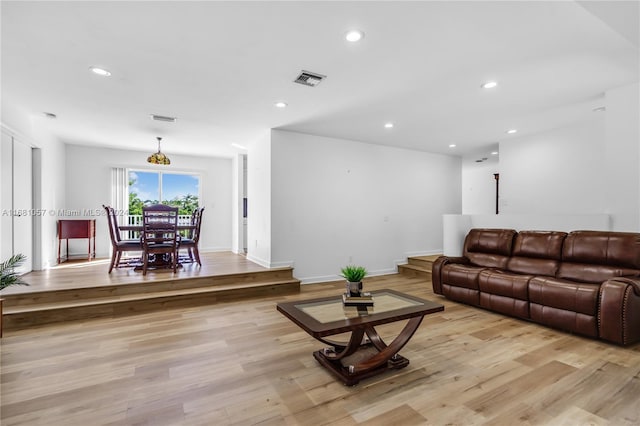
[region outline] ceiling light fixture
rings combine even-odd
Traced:
[[[481,88],[485,89],[489,89],[494,88],[498,85],[498,83],[494,81],[490,81],[481,85]]]
[[[156,121],[171,122],[171,123],[176,122],[177,118],[175,117],[165,116],[154,114],[150,114],[150,117],[151,119]]]
[[[591,110],[594,112],[602,112],[606,111],[606,107],[605,106],[602,106],[594,108]]]
[[[456,146],[456,144],[451,144],[450,143],[449,148],[455,148]]]
[[[93,73],[100,76],[104,76],[106,77],[111,76],[111,72],[105,69],[98,67],[93,67],[93,66],[89,68]]]
[[[394,127],[394,124],[390,122],[386,123],[384,125],[385,128],[389,129]]]
[[[356,29],[357,30],[352,30],[348,31],[345,35],[345,39],[350,42],[357,42],[361,40],[364,36],[364,32]]]
[[[491,155],[497,155],[500,153],[498,151],[495,151],[491,152]]]
[[[157,137],[158,143],[158,151],[147,158],[147,162],[153,164],[166,165],[170,165],[171,163],[170,159],[164,154],[161,151],[160,143],[162,139],[161,137]]]
[[[273,103],[275,104],[273,105],[278,108],[284,108],[288,106],[288,104],[284,102],[281,101]]]
[[[511,130],[507,130],[505,133],[509,134],[513,134],[517,133],[518,130],[516,129],[509,129]]]

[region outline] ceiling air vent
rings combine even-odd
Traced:
[[[171,122],[175,122],[177,119],[174,117],[164,116],[152,114],[151,117],[154,120],[158,121]]]
[[[314,87],[318,85],[326,76],[319,74],[303,70],[299,76],[293,82],[304,85]]]

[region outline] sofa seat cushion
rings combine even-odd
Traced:
[[[599,284],[611,278],[624,277],[637,277],[640,271],[634,269],[616,266],[580,263],[562,262],[556,276],[561,279]]]
[[[593,316],[597,315],[598,298],[600,285],[596,284],[575,282],[566,280],[549,277],[534,277],[529,282],[529,298],[530,302],[546,306],[588,315]]]
[[[480,273],[487,268],[463,264],[447,264],[442,269],[442,285],[446,284],[454,286],[477,290],[479,289],[478,284],[478,277]]]
[[[523,318],[529,318],[528,287],[528,283],[535,276],[529,275],[515,274],[498,270],[485,270],[480,272],[478,281],[480,292],[480,307],[508,315]]]
[[[535,276],[531,275],[515,274],[498,270],[484,270],[479,272],[478,282],[478,286],[481,292],[493,294],[521,300],[528,301],[528,289],[529,281]]]
[[[478,277],[480,273],[487,268],[464,264],[446,264],[442,269],[441,277],[442,293],[444,296],[452,300],[457,301],[475,306],[479,306],[479,296]]]
[[[560,261],[551,259],[543,259],[515,256],[514,256],[509,259],[506,270],[520,274],[540,275],[547,276],[555,276],[560,264]]]

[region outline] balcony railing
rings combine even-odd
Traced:
[[[142,226],[143,222],[142,215],[129,215],[124,218],[120,223],[126,223],[130,226]],[[134,239],[139,238],[139,232],[135,231],[121,231],[121,237],[124,239]],[[178,215],[178,225],[187,225],[191,224],[191,215]],[[190,231],[188,230],[184,230],[179,232],[183,237],[187,237]]]

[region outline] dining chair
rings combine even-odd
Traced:
[[[143,207],[142,211],[143,215],[143,228],[141,234],[143,253],[143,275],[146,275],[149,264],[149,257],[154,256],[154,265],[170,266],[174,273],[177,271],[178,261],[178,248],[181,239],[177,229],[178,221],[178,207],[174,207],[161,204],[157,204]]]
[[[190,231],[188,238],[182,238],[180,244],[180,249],[186,249],[188,252],[189,259],[192,263],[195,260],[201,267],[201,262],[199,254],[199,242],[202,218],[204,209],[204,207],[194,209],[190,222],[193,227]]]
[[[129,252],[134,251],[141,252],[142,248],[140,240],[125,240],[121,239],[117,216],[114,208],[103,205],[107,215],[109,231],[112,247],[112,255],[109,270],[108,272],[111,273],[114,267],[127,266],[133,266],[134,263],[139,263],[140,258],[130,259],[123,263],[122,260],[122,254],[125,252]]]

